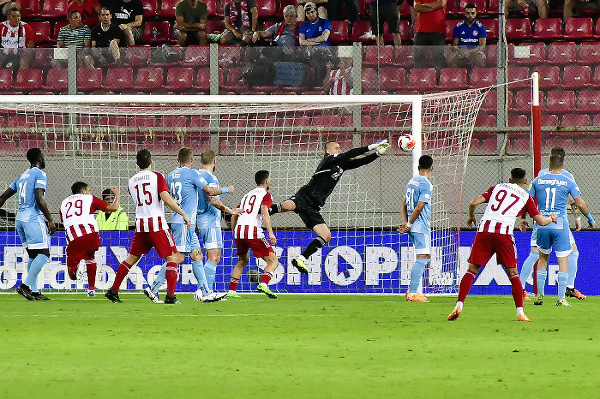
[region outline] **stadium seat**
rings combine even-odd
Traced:
[[[102,87],[108,90],[119,92],[126,90],[133,90],[133,68],[112,67],[107,70],[106,76]]]
[[[195,83],[193,86],[194,89],[204,92],[209,92],[210,88],[210,68],[199,68],[197,72]],[[222,82],[222,80],[219,81]]]
[[[158,6],[158,1],[156,0],[145,0],[141,3],[143,4],[144,14],[144,20],[146,20],[149,18],[153,18],[157,16]],[[163,0],[163,2],[167,1],[168,0]]]
[[[221,20],[208,20],[206,23],[206,33],[222,33],[225,28],[224,22],[221,18]]]
[[[181,65],[185,66],[196,67],[200,66],[202,67],[206,66],[207,68],[209,65],[209,46],[190,45],[192,46],[186,46],[183,58],[182,57]]]
[[[559,116],[556,114],[542,113],[541,118],[541,126],[544,127],[557,127],[559,124]]]
[[[417,90],[421,92],[427,90],[431,90],[435,88],[437,84],[436,72],[435,68],[413,68],[410,72],[409,76],[408,85],[408,89],[413,90]]]
[[[219,46],[218,48],[219,56],[218,61],[219,59],[219,65],[221,68],[231,66],[237,67],[240,65],[242,57],[241,56],[241,50],[240,46]]]
[[[60,28],[61,28],[67,25],[68,23],[68,21],[61,20],[54,22],[54,23],[52,39],[53,42],[56,42]]]
[[[518,42],[531,39],[531,22],[529,18],[515,18],[513,19],[507,19],[505,27],[506,29],[506,39],[509,41],[514,41]]]
[[[480,19],[480,22],[485,26],[487,34],[487,43],[489,43],[498,40],[499,34],[499,23],[497,19]]]
[[[391,66],[394,53],[394,46],[365,46],[365,56],[363,66]]]
[[[536,40],[544,41],[548,41],[552,42],[558,39],[562,39],[563,34],[562,19],[560,18],[539,18],[535,21],[534,28],[532,38]]]
[[[247,89],[247,85],[242,79],[243,73],[242,68],[229,68],[226,72],[226,79],[221,82],[221,86],[224,90],[239,93]]]
[[[123,48],[121,50],[121,54],[124,59],[124,66],[131,67],[138,67],[147,65],[151,58],[151,47],[148,45],[141,45],[139,46],[135,46]]]
[[[43,87],[43,69],[20,69],[17,74],[17,75],[13,84],[13,89],[20,91],[28,91],[40,89]]]
[[[457,0],[448,0],[446,6],[446,15],[449,16],[459,15],[463,15],[463,11],[459,9],[459,7],[457,3]],[[407,18],[411,16],[410,12],[407,16]],[[408,2],[404,2],[402,3],[406,3]]]
[[[223,10],[219,8],[219,3],[221,3],[217,0],[208,0],[205,2],[207,6],[208,17],[222,17],[223,15]]]
[[[413,67],[414,63],[414,50],[413,46],[401,46],[395,48],[394,56],[393,61],[393,65],[401,67]]]
[[[440,72],[438,87],[441,90],[463,90],[468,88],[467,71],[465,68],[442,68]]]
[[[525,67],[509,66],[508,71],[508,81],[513,82],[510,87],[512,89],[517,89],[527,87],[531,87],[530,78],[529,68]]]
[[[43,46],[51,43],[52,34],[51,27],[51,23],[48,21],[32,21],[28,22],[34,33],[34,40],[37,47]]]
[[[331,21],[332,27],[330,38],[332,45],[337,45],[347,43],[349,40],[349,22],[346,20],[342,21]]]
[[[173,129],[175,128],[184,129],[188,126],[188,117],[183,115],[165,115],[160,118],[159,126],[161,127]]]
[[[488,3],[488,9],[487,7],[488,14],[492,15],[499,14],[500,10],[499,5],[499,1],[497,0],[489,0]]]
[[[563,69],[562,87],[568,88],[579,89],[585,88],[591,85],[591,68],[586,65],[568,65]]]
[[[583,90],[579,92],[577,98],[577,105],[575,109],[577,112],[586,113],[597,113],[600,109],[600,90]]]
[[[600,64],[600,46],[596,43],[587,43],[583,42],[579,47],[576,62],[580,64],[587,65],[595,65]]]
[[[175,92],[189,91],[192,87],[194,80],[194,72],[192,68],[169,68],[167,74],[166,79],[166,83],[164,87],[167,90]]]
[[[449,20],[448,18],[445,23],[446,43],[451,43],[453,39],[453,31],[458,22],[462,22],[459,20],[453,20],[455,19]]]
[[[487,8],[487,0],[459,0],[458,3],[458,10],[461,15],[465,14],[464,13],[464,10],[467,4],[471,3],[475,5],[476,6],[478,15],[482,15],[487,13],[488,12]]]
[[[18,4],[20,9],[21,17],[25,20],[32,18],[38,18],[40,15],[40,0],[19,0]]]
[[[68,90],[68,69],[49,69],[46,77],[46,81],[42,89],[52,91],[58,93],[66,93]]]
[[[373,36],[366,38],[363,37],[364,34],[371,31],[370,25],[370,21],[355,21],[352,25],[352,30],[350,40],[352,42],[375,43],[375,37]]]
[[[67,12],[68,0],[44,0],[43,5],[40,16],[44,19],[63,19],[67,17]]]
[[[552,65],[563,64],[572,64],[576,60],[577,56],[577,47],[576,43],[572,42],[557,42],[549,44],[547,50],[547,54],[545,62]]]
[[[149,93],[155,90],[163,89],[163,68],[145,67],[138,69],[134,82],[135,89]]]
[[[405,20],[399,20],[399,30],[401,41],[405,44],[410,38],[410,26],[409,21]],[[386,23],[384,26],[384,34],[383,32],[384,43],[389,45],[394,44],[393,35],[389,31],[388,26]]]
[[[484,112],[491,113],[497,112],[497,94],[494,89],[486,94],[485,98],[480,108],[480,112]],[[512,105],[512,92],[509,92],[509,101],[508,99],[509,109]]]
[[[570,18],[565,22],[564,35],[564,39],[569,40],[579,41],[587,39],[590,39],[594,37],[593,24],[592,18]]]
[[[82,68],[78,70],[77,79],[77,87],[78,91],[89,92],[94,90],[98,90],[102,88],[103,78],[103,70],[99,68]]]
[[[539,72],[540,88],[545,89],[550,89],[558,87],[560,83],[560,67],[556,66],[541,66],[537,67],[534,67],[533,72]]]
[[[391,92],[402,89],[406,87],[406,72],[404,68],[382,68],[379,73],[380,87],[382,91]]]
[[[473,68],[470,75],[470,86],[474,88],[487,87],[495,85],[497,81],[497,72],[496,68]]]
[[[514,112],[521,113],[526,113],[531,112],[531,90],[523,89],[524,90],[517,91],[515,95],[515,102],[513,107],[508,111]]]
[[[542,154],[549,154],[552,148],[557,147],[561,147],[565,150],[567,154],[572,154],[574,149],[574,143],[571,138],[563,137],[553,137],[542,141]]]
[[[536,42],[538,43],[531,43],[516,45],[511,43],[508,47],[509,65],[513,63],[515,64],[530,65],[538,65],[544,62],[546,55],[546,45],[543,43]]]
[[[12,88],[13,76],[13,70],[8,68],[2,68],[4,69],[0,69],[0,91],[3,92],[8,91]]]
[[[571,112],[575,107],[575,95],[574,91],[560,90],[550,90],[547,94],[545,105],[545,111],[558,114]]]
[[[364,67],[366,68],[362,68],[362,78],[361,76],[362,84],[362,90],[363,94],[380,94],[379,84],[379,80],[376,68]]]
[[[577,140],[577,144],[573,150],[573,154],[589,155],[596,154],[600,153],[600,138],[584,138]]]
[[[161,3],[160,7],[157,12],[159,18],[164,19],[171,19],[171,20],[175,19],[175,8],[178,1],[179,0],[162,0]]]
[[[527,115],[519,114],[509,114],[508,119],[508,126],[513,127],[529,127],[528,117]]]
[[[144,23],[144,30],[142,35],[139,39],[140,43],[152,44],[157,45],[155,44],[163,43],[168,41],[172,41],[171,31],[171,27],[169,21],[148,21]]]
[[[258,17],[259,19],[263,19],[275,16],[277,13],[277,5],[275,0],[263,0],[259,2],[256,2],[258,10]]]
[[[574,128],[587,127],[592,126],[591,123],[592,122],[590,116],[587,114],[566,114],[562,116],[560,124],[567,132],[568,128]],[[572,135],[576,134],[575,129],[570,131],[574,133],[566,133]],[[584,132],[580,129],[578,129],[578,132]]]

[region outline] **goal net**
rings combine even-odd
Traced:
[[[123,209],[130,217],[130,231],[107,231],[101,233],[102,247],[96,255],[98,266],[97,289],[106,289],[112,284],[117,266],[126,256],[133,234],[135,207],[127,191],[127,181],[137,170],[135,154],[142,147],[153,153],[153,169],[166,174],[178,167],[176,153],[183,146],[191,147],[196,155],[194,167],[200,168],[200,152],[212,148],[218,155],[216,173],[222,185],[235,185],[235,193],[224,194],[221,199],[227,206],[236,206],[243,195],[254,187],[254,173],[262,168],[271,172],[271,193],[275,202],[282,202],[308,182],[324,154],[324,143],[336,140],[344,151],[386,138],[393,144],[386,154],[374,162],[354,170],[346,171],[321,212],[332,232],[332,240],[308,260],[309,276],[301,276],[290,263],[317,236],[304,226],[298,215],[292,212],[273,215],[272,220],[278,241],[276,249],[280,264],[272,280],[272,289],[278,292],[311,293],[404,293],[407,288],[414,256],[408,235],[397,233],[406,182],[416,173],[415,165],[420,154],[429,154],[434,158],[432,214],[432,258],[422,282],[424,293],[455,293],[460,276],[459,230],[462,220],[462,192],[472,131],[478,111],[488,89],[418,96],[51,96],[14,96],[0,104],[0,116],[8,121],[2,135],[5,141],[15,143],[0,148],[6,161],[0,169],[1,183],[7,186],[29,166],[24,155],[28,148],[39,147],[45,153],[48,178],[47,201],[52,212],[57,210],[75,181],[87,182],[96,196],[110,186],[121,187]],[[1,246],[0,289],[14,289],[26,275],[27,257],[13,228],[17,202],[13,197],[3,206]],[[85,280],[71,281],[66,274],[64,230],[52,237],[51,260],[40,275],[39,286],[47,290],[76,290],[85,288]],[[132,269],[122,288],[138,290],[154,280],[162,262],[153,250]],[[231,233],[223,221],[224,248],[217,272],[216,290],[227,290],[231,271],[237,260]],[[193,292],[196,286],[188,257],[181,266],[177,291]],[[403,152],[397,145],[398,136],[410,132],[419,142],[413,153]],[[238,288],[241,293],[255,290],[245,275]],[[263,263],[252,258],[248,269],[263,269]]]

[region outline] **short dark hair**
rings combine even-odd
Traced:
[[[35,147],[28,150],[26,155],[27,159],[32,165],[40,161],[40,159],[42,155],[41,149]]]
[[[419,158],[418,167],[419,170],[424,169],[429,169],[432,167],[433,163],[433,159],[431,156],[427,155],[424,155]]]
[[[260,185],[264,183],[269,177],[269,171],[265,170],[260,170],[255,173],[255,181],[257,185]]]
[[[72,9],[74,10],[70,10],[68,13],[68,16],[71,17],[73,17],[71,16],[75,13],[80,13],[79,10],[75,9]]]
[[[550,167],[551,169],[562,168],[562,167],[564,164],[564,157],[559,154],[554,154],[550,156]]]
[[[108,188],[102,191],[102,195],[103,197],[115,195],[114,194],[111,190],[112,189]]]
[[[511,170],[511,178],[513,181],[514,182],[518,182],[523,181],[526,175],[526,171],[524,169],[520,168],[515,168]]]
[[[553,155],[559,155],[563,157],[566,155],[565,150],[561,147],[560,147],[557,146],[552,148],[550,154]]]
[[[100,10],[101,13],[102,10],[106,10],[109,11],[109,12],[112,16],[112,11],[110,7],[104,6],[102,6]]]
[[[473,3],[467,3],[464,7],[465,11],[467,9],[477,9],[476,5]]]
[[[136,162],[139,168],[141,169],[145,169],[149,167],[151,163],[151,154],[147,149],[143,149],[139,151],[138,152],[136,156]]]
[[[72,194],[77,194],[81,193],[82,190],[88,187],[88,184],[84,182],[78,181],[79,182],[75,182],[71,187]]]

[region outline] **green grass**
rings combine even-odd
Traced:
[[[30,302],[15,294],[0,295],[0,341],[2,345],[2,369],[0,373],[0,398],[67,398],[254,398],[262,395],[266,398],[378,398],[396,397],[417,398],[550,398],[571,393],[583,398],[597,397],[600,390],[600,319],[597,314],[600,297],[572,302],[571,308],[557,308],[551,296],[540,308],[527,303],[525,309],[532,323],[517,322],[512,296],[468,296],[461,318],[454,322],[445,321],[452,308],[456,297],[431,297],[431,303],[406,303],[403,296],[339,295],[282,295],[274,301],[263,295],[245,295],[240,299],[211,304],[195,303],[192,295],[177,295],[182,304],[173,306],[153,304],[142,295],[122,295],[123,304],[113,304],[101,296],[89,299],[83,294],[50,294],[52,301]]]

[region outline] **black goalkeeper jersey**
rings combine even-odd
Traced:
[[[318,166],[310,181],[298,190],[296,196],[300,201],[307,202],[309,206],[316,207],[320,207],[324,206],[326,200],[333,191],[344,171],[354,169],[367,164],[378,158],[377,152],[363,157],[355,158],[369,151],[367,147],[360,147],[338,154],[326,154]]]

